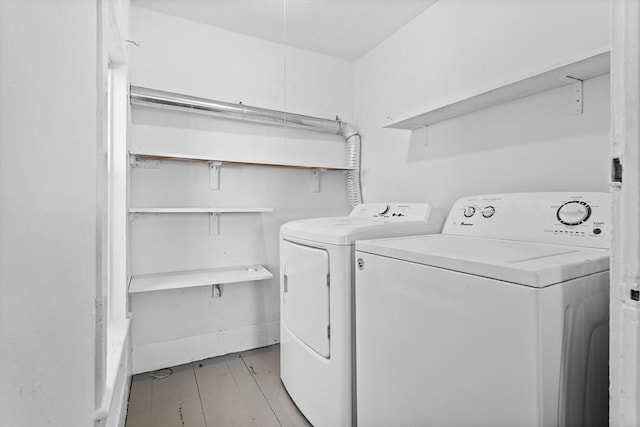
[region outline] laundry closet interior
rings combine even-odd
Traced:
[[[285,378],[282,315],[287,298],[293,298],[294,267],[283,264],[283,256],[314,239],[285,224],[315,218],[335,218],[339,229],[350,216],[389,222],[431,218],[438,225],[362,235],[367,239],[441,232],[451,211],[479,221],[495,215],[500,222],[500,197],[475,202],[474,196],[513,194],[565,194],[552,200],[554,233],[584,233],[581,222],[597,221],[600,207],[610,215],[611,204],[572,194],[611,192],[611,106],[612,4],[604,0],[142,0],[120,1],[98,0],[98,99],[104,121],[98,132],[104,143],[98,151],[98,181],[99,277],[95,346],[96,425],[363,425],[376,425],[376,417],[365,414],[357,421],[356,359],[368,357],[356,345],[358,315],[367,311],[355,302],[357,280],[373,280],[372,261],[376,246],[357,246],[355,240],[322,244],[351,245],[345,254],[349,293],[347,352],[341,357],[335,347],[343,335],[327,323],[317,347],[292,328],[291,339],[316,350],[312,357],[327,365],[334,354],[349,363],[345,418],[314,418],[328,411],[314,402],[316,395],[298,397],[293,388],[316,387],[315,378],[300,386]],[[325,251],[327,294],[306,295],[308,307],[289,315],[303,320],[318,314],[336,315],[331,292],[338,292],[333,252]],[[361,347],[376,354],[376,347],[399,342],[393,326],[393,299],[378,307],[380,319],[363,321],[378,325],[380,333]],[[613,223],[609,216],[586,230],[595,239],[608,239],[598,249],[608,249]],[[561,208],[571,202],[584,218],[565,229]],[[540,208],[551,196],[539,202],[515,199],[514,205]],[[376,395],[369,389],[361,397],[375,407]],[[404,363],[401,356],[387,367],[391,374]],[[400,387],[391,394],[411,393],[412,387]],[[308,252],[295,259],[310,260],[318,254]],[[418,327],[410,341],[421,341]]]
[[[130,125],[127,136],[128,164],[128,310],[131,314],[132,373],[137,374],[278,343],[280,338],[279,259],[279,228],[287,222],[304,218],[345,216],[351,211],[347,173],[362,181],[357,202],[423,202],[446,214],[455,200],[465,195],[538,191],[608,191],[609,82],[608,73],[609,26],[607,2],[402,2],[395,6],[387,2],[179,2],[134,1],[131,8],[128,65],[130,89]],[[370,20],[368,26],[384,26],[384,7],[398,14],[396,28],[366,47],[357,44],[371,29],[358,22],[359,13]],[[348,142],[338,129],[343,122],[361,136],[361,158],[350,162]],[[251,119],[244,107],[282,112],[282,120]],[[302,115],[336,122],[338,130],[315,128],[293,115]],[[209,101],[231,104],[237,113],[206,114]],[[577,103],[573,79],[580,79],[582,93]],[[467,99],[494,90],[483,99]],[[335,15],[351,14],[335,23]]]

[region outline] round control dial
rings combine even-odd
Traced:
[[[556,215],[559,222],[565,225],[572,226],[578,225],[583,223],[591,216],[591,207],[586,203],[582,201],[571,201],[565,203],[558,208]]]
[[[383,215],[387,213],[389,211],[390,207],[388,204],[383,204],[383,205],[378,206],[376,210],[378,215]]]
[[[471,206],[467,206],[464,210],[463,215],[468,218],[474,215],[476,211],[475,207]]]
[[[492,206],[487,206],[483,208],[482,213],[483,217],[488,218],[492,217],[495,213],[495,208]]]

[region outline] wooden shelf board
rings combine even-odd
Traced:
[[[389,124],[385,128],[413,130],[422,127],[430,125],[479,110],[511,101],[537,93],[571,84],[571,79],[565,78],[569,76],[581,80],[585,80],[605,74],[610,71],[610,51],[604,51],[574,62],[568,63],[540,73],[532,75],[526,78],[510,82],[482,93],[435,108],[421,114]]]
[[[316,164],[297,164],[286,162],[275,162],[231,159],[222,157],[214,157],[193,155],[185,154],[171,153],[151,152],[139,150],[131,150],[128,154],[141,158],[157,160],[185,161],[198,162],[216,162],[264,166],[285,167],[295,168],[316,169],[321,169],[341,171],[355,170],[355,167],[345,166],[331,166]]]
[[[131,277],[129,288],[129,294],[155,291],[176,289],[234,283],[264,280],[273,278],[273,274],[261,265],[243,266],[206,269],[161,273],[137,275]]]
[[[257,207],[253,207],[245,208],[241,207],[235,208],[200,207],[177,207],[173,208],[159,207],[151,207],[147,208],[130,208],[128,213],[165,213],[169,214],[174,213],[254,213],[273,212],[273,208]]]

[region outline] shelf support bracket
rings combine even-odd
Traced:
[[[428,145],[428,132],[429,126],[420,126],[411,130],[410,143],[420,144],[427,148]]]
[[[318,193],[321,191],[320,186],[320,180],[321,172],[326,172],[326,169],[320,168],[313,168],[311,171],[311,191],[314,193]]]
[[[212,284],[212,298],[219,298],[222,296],[222,292],[221,285],[219,284]]]
[[[157,169],[161,168],[161,160],[157,159],[141,158],[135,155],[130,155],[130,160],[129,158],[130,165],[134,168]]]
[[[566,80],[571,83],[572,87],[572,100],[571,98],[572,105],[571,110],[574,115],[578,115],[583,113],[583,80],[569,76],[566,76]]]
[[[214,161],[209,161],[209,188],[212,190],[219,190],[219,185],[220,167],[222,166],[222,162]]]
[[[213,237],[214,236],[218,236],[219,234],[219,223],[220,215],[219,213],[215,213],[211,212],[213,213],[209,213],[209,235]]]
[[[136,212],[134,213],[129,213],[129,220],[135,220],[154,219],[159,219],[160,215],[157,213],[148,213]]]

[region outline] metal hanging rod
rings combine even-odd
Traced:
[[[174,110],[193,112],[211,115],[219,117],[268,124],[293,127],[335,134],[342,134],[342,123],[339,119],[332,120],[262,108],[230,103],[203,98],[136,86],[131,85],[130,90],[130,100],[132,104],[159,107]]]

